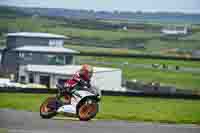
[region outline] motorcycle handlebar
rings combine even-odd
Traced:
[[[96,95],[101,96],[101,90],[94,86],[89,87],[86,85],[82,86],[84,87],[80,87],[84,89],[82,90],[86,90]],[[64,86],[59,84],[56,84],[56,86],[58,89],[58,94],[61,95],[64,90],[65,92]]]

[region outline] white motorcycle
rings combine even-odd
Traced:
[[[59,85],[57,85],[58,90],[56,96],[47,98],[41,105],[40,108],[40,116],[43,118],[48,119],[53,117],[59,113],[64,113],[66,116],[71,117],[77,117],[82,121],[86,121],[90,120],[95,117],[99,110],[99,103],[101,98],[101,94],[99,90],[98,89],[94,87],[90,88],[84,87],[78,87],[80,88],[75,90],[71,93],[68,93],[64,91],[63,87]]]

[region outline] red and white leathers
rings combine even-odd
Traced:
[[[93,68],[90,66],[86,64],[87,65],[83,65],[80,71],[76,72],[72,77],[72,78],[66,81],[64,86],[67,88],[71,89],[70,90],[72,89],[78,84],[82,85],[83,82],[84,84],[90,86],[90,80],[92,76],[93,72]]]
[[[89,79],[83,75],[82,74],[81,76],[79,72],[77,72],[72,76],[73,77],[65,82],[65,87],[73,89],[71,88],[74,88],[80,81],[81,83],[81,80],[86,82],[90,82],[90,79]]]

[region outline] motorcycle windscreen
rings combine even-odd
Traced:
[[[81,99],[88,96],[95,96],[95,94],[92,94],[92,93],[88,91],[81,90],[79,91],[75,91],[74,95],[77,97],[79,97]]]

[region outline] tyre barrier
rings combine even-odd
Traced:
[[[102,91],[102,95],[105,96],[130,96],[145,97],[149,97],[168,98],[185,99],[189,99],[196,100],[194,99],[200,100],[200,95],[198,94],[194,94],[178,92],[174,93],[160,92],[153,92],[135,91]],[[48,89],[30,88],[15,88],[13,87],[9,88],[5,87],[7,88],[0,88],[0,93],[27,93],[44,94],[54,94],[58,91],[55,89]]]

